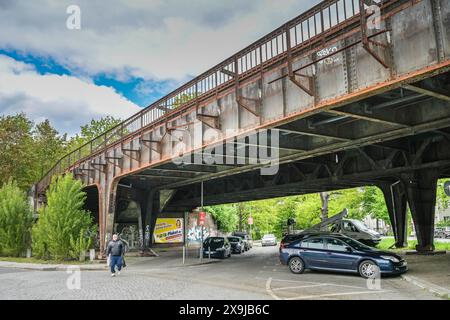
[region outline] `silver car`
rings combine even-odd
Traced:
[[[277,244],[277,240],[275,236],[276,235],[271,234],[267,234],[263,236],[262,241],[262,246],[276,246]]]

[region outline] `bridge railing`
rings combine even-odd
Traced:
[[[167,118],[178,111],[193,103],[197,103],[226,88],[249,75],[260,72],[276,61],[285,56],[288,49],[294,50],[299,47],[307,45],[321,36],[333,30],[339,30],[340,26],[350,19],[360,15],[360,4],[374,2],[373,0],[325,0],[252,44],[241,51],[210,69],[121,123],[77,149],[71,152],[57,162],[55,166],[47,172],[37,185],[45,188],[50,182],[52,176],[61,174],[78,162],[83,161],[92,154],[107,147],[144,128],[155,124]],[[400,0],[379,0],[375,2],[390,3]]]

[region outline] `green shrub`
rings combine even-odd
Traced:
[[[0,255],[19,257],[27,249],[30,243],[30,233],[32,221],[32,213],[25,193],[18,186],[16,182],[10,181],[0,188]]]
[[[40,210],[38,223],[33,227],[33,249],[34,255],[40,258],[60,260],[67,259],[73,257],[73,252],[76,248],[84,240],[79,240],[84,234],[89,233],[92,227],[92,218],[89,212],[83,210],[86,195],[82,190],[83,186],[80,180],[75,180],[73,176],[69,174],[62,177],[55,178],[52,182],[46,194],[47,198],[47,205]]]
[[[84,257],[87,251],[88,250],[92,248],[93,240],[93,233],[94,235],[97,228],[95,226],[91,228],[91,232],[88,232],[90,231],[84,229],[80,230],[80,232],[77,238],[76,238],[71,235],[70,240],[70,248],[71,246],[70,253],[71,257],[75,259],[80,259],[80,261],[84,261]]]

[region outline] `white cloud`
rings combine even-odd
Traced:
[[[33,66],[15,60],[0,54],[0,114],[13,114],[24,112],[32,119],[38,122],[48,118],[61,133],[75,134],[80,126],[94,119],[109,115],[124,119],[139,111],[140,108],[116,92],[112,87],[98,86],[91,82],[82,80],[75,77],[50,74],[41,75],[34,70]]]
[[[141,77],[145,79],[182,79],[189,75],[195,75],[204,71],[315,4],[319,0],[234,0],[222,1],[200,0],[181,1],[177,0],[115,0],[107,1],[69,0],[57,1],[53,0],[25,1],[0,0],[0,48],[7,48],[52,58],[69,69],[83,75],[91,76],[100,73],[106,73],[121,79],[129,77]],[[75,3],[81,7],[81,30],[67,30],[66,25],[66,7]]]

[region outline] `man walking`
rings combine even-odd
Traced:
[[[116,233],[115,235],[114,233],[112,241],[109,242],[107,247],[107,251],[106,253],[108,257],[109,255],[110,260],[110,264],[111,276],[115,278],[116,272],[115,271],[116,265],[118,270],[118,275],[120,275],[120,272],[122,268],[122,258],[124,251],[124,245],[122,241],[121,241]]]

